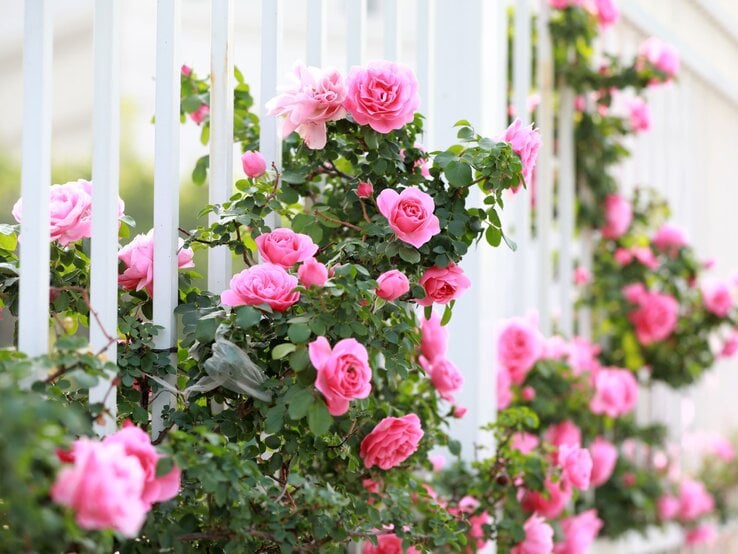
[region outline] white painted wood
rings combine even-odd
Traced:
[[[213,0],[211,6],[211,83],[210,106],[210,157],[209,200],[210,204],[222,204],[230,198],[233,184],[233,12],[233,0]],[[227,288],[232,272],[232,254],[226,246],[208,249],[208,288],[211,292],[218,293]],[[210,224],[217,222],[217,216],[210,214]]]
[[[558,144],[559,148],[558,157],[559,168],[558,179],[558,215],[559,251],[558,268],[560,297],[558,304],[560,312],[559,327],[562,334],[566,337],[571,337],[574,332],[574,320],[572,291],[573,275],[573,247],[575,235],[575,167],[574,126],[574,92],[569,88],[565,87],[560,92],[560,104],[558,114]]]
[[[90,317],[90,345],[94,352],[102,351],[114,363],[117,355],[117,337],[118,211],[120,119],[119,54],[119,2],[110,1],[95,3],[94,41],[94,82],[93,141],[93,188],[90,294],[91,307],[97,312],[97,317]],[[102,379],[89,392],[90,403],[103,403],[106,411],[104,418],[98,418],[94,428],[98,434],[109,434],[116,429],[116,388],[112,385],[112,374],[106,379]]]
[[[320,67],[322,66],[325,49],[327,32],[327,12],[325,8],[325,0],[307,0],[306,7],[307,13],[306,52],[306,63],[310,66]]]
[[[389,60],[397,60],[399,57],[399,49],[400,45],[399,38],[399,25],[398,0],[384,0],[382,9],[383,25],[383,58]]]
[[[435,58],[435,36],[434,32],[435,26],[434,18],[435,10],[435,3],[430,0],[417,0],[417,38],[416,61],[416,76],[418,80],[421,100],[419,111],[425,114],[433,113],[433,96],[431,92],[431,84],[434,78],[434,66],[432,62]],[[425,143],[433,143],[432,129],[426,125],[424,135]]]
[[[360,65],[364,62],[366,43],[366,22],[367,4],[366,0],[346,0],[346,13],[347,17],[346,21],[347,39],[347,68],[356,65]]]
[[[176,321],[174,313],[178,300],[178,266],[177,261],[179,212],[179,133],[180,71],[181,63],[178,51],[180,16],[180,0],[159,0],[157,12],[157,47],[156,70],[154,200],[154,276],[153,323],[162,327],[155,339],[155,348],[165,350],[177,347]],[[156,394],[152,403],[152,432],[154,437],[158,436],[164,428],[161,413],[175,402],[172,393],[162,390]],[[176,369],[177,357],[175,352],[170,355],[170,362]],[[173,384],[176,380],[173,375],[166,380]]]
[[[49,260],[50,256],[49,193],[51,182],[51,158],[52,32],[51,7],[46,0],[26,0],[25,7],[23,62],[23,86],[24,90],[22,146],[22,195],[24,207],[21,229],[19,299],[18,348],[30,356],[43,355],[49,350]],[[36,375],[29,375],[28,386]]]

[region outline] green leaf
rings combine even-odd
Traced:
[[[460,127],[465,126],[469,127],[472,125],[471,124],[468,120],[464,119],[461,119],[454,123],[453,127]]]
[[[472,171],[470,166],[465,162],[458,160],[451,160],[446,166],[444,171],[447,179],[451,187],[460,188],[469,186],[472,182]]]
[[[308,366],[309,360],[308,351],[306,347],[300,347],[292,353],[289,357],[289,362],[290,366],[295,372],[299,372],[303,370]]]
[[[459,441],[455,440],[449,440],[448,443],[448,447],[450,452],[455,456],[459,456],[461,452],[461,444]]]
[[[502,237],[502,233],[500,229],[492,226],[488,226],[487,230],[485,232],[485,237],[487,241],[491,246],[496,247],[500,245]]]
[[[282,429],[286,406],[283,404],[278,404],[268,410],[265,420],[265,432],[270,433],[276,433]]]
[[[238,327],[244,328],[248,328],[258,324],[262,316],[262,312],[251,306],[242,306],[235,309],[236,314],[236,318],[235,322]]]
[[[156,477],[161,477],[168,474],[172,469],[174,465],[172,457],[163,457],[158,459],[156,467]]]
[[[296,420],[304,418],[308,411],[315,402],[315,398],[310,389],[302,389],[290,399],[288,407],[288,413],[291,419]]]
[[[444,311],[443,316],[442,314],[441,325],[443,326],[447,325],[450,320],[452,316],[452,309],[451,305],[446,305]]]
[[[192,173],[192,179],[195,185],[202,185],[205,181],[207,176],[207,172],[209,165],[209,155],[205,155],[198,159],[196,163],[195,167]]]
[[[311,335],[311,331],[309,326],[304,323],[299,323],[295,324],[291,324],[288,329],[288,336],[290,340],[294,343],[302,343],[306,342]]]
[[[420,262],[421,258],[420,253],[416,249],[408,247],[402,247],[398,252],[401,259],[407,262],[412,264],[416,264]]]
[[[272,349],[272,359],[277,360],[281,359],[296,350],[297,346],[291,343],[284,343],[278,345]]]
[[[516,251],[517,249],[517,244],[512,240],[510,238],[503,234],[502,237],[506,244],[512,251]]]
[[[308,412],[308,424],[311,431],[315,436],[320,436],[324,434],[329,430],[333,420],[324,402],[318,401],[311,405]]]

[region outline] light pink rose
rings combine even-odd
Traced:
[[[598,518],[596,509],[591,509],[578,515],[563,519],[560,524],[565,538],[563,542],[555,545],[554,554],[585,554],[596,539],[603,524],[602,520]]]
[[[701,523],[696,527],[688,531],[685,537],[685,544],[692,546],[705,545],[709,546],[714,545],[718,538],[718,533],[715,525],[708,523]]]
[[[383,470],[387,470],[399,465],[415,452],[424,433],[419,418],[416,414],[412,413],[401,417],[387,417],[381,420],[375,427],[362,441],[360,447],[360,454],[367,469],[376,465]]]
[[[590,480],[591,484],[596,487],[602,485],[609,480],[615,468],[618,456],[617,448],[611,443],[602,437],[597,437],[589,448],[592,459],[592,470]]]
[[[370,198],[373,194],[374,191],[372,183],[367,181],[363,181],[358,183],[356,192],[358,197],[363,198]]]
[[[463,376],[457,367],[448,360],[443,357],[436,357],[432,362],[421,356],[419,360],[423,368],[429,376],[433,385],[439,393],[441,397],[448,401],[453,402],[454,398],[453,393],[458,392],[463,385],[464,380]]]
[[[738,334],[735,330],[731,330],[727,337],[726,337],[720,352],[720,357],[728,358],[734,356],[738,350]]]
[[[575,488],[579,490],[587,490],[590,485],[590,477],[592,472],[593,462],[589,451],[581,447],[564,444],[558,448],[558,464],[562,469],[562,475],[565,480]]]
[[[703,483],[692,479],[686,479],[680,484],[679,499],[679,508],[678,517],[684,521],[690,521],[707,514],[714,510],[715,505],[713,497],[707,491]]]
[[[440,233],[440,226],[438,218],[434,215],[435,205],[431,196],[416,187],[407,187],[399,194],[391,189],[385,189],[377,196],[377,205],[381,214],[387,219],[390,226],[400,240],[419,248],[430,240],[436,234]]]
[[[615,23],[619,19],[620,13],[618,8],[614,0],[594,0],[595,9],[598,20],[601,27],[606,27]]]
[[[732,462],[736,457],[735,449],[729,440],[721,436],[713,436],[709,442],[709,451],[724,462]]]
[[[626,233],[632,221],[633,216],[632,209],[630,202],[618,194],[609,194],[605,200],[605,224],[602,229],[602,237],[609,239],[617,239]]]
[[[640,263],[649,269],[654,270],[659,267],[659,263],[650,248],[651,247],[632,247],[631,250],[634,258]]]
[[[241,157],[241,159],[243,170],[247,177],[252,178],[257,178],[263,175],[266,171],[266,161],[261,153],[257,151],[246,151]]]
[[[596,414],[605,414],[614,418],[628,413],[634,409],[637,400],[638,392],[637,381],[630,370],[615,368],[604,368],[599,371],[594,379],[595,394],[589,405],[592,412]]]
[[[665,223],[655,233],[652,238],[652,242],[654,247],[672,257],[676,257],[680,249],[688,244],[686,232],[682,229],[673,224]]]
[[[625,248],[617,248],[614,253],[614,258],[616,262],[619,265],[623,266],[627,265],[633,261],[633,255],[631,251]]]
[[[537,448],[540,442],[537,436],[526,432],[518,432],[512,435],[510,443],[511,448],[519,451],[524,454],[529,454]]]
[[[533,368],[535,364],[543,355],[545,340],[542,334],[527,318],[512,318],[505,321],[497,339],[497,358],[499,363],[508,369],[513,383],[522,384],[528,372]]]
[[[583,266],[578,266],[574,272],[574,281],[576,285],[586,285],[591,281],[592,277],[591,271],[587,268]]]
[[[553,551],[553,536],[554,532],[551,526],[545,523],[544,518],[536,515],[532,515],[526,521],[523,527],[525,532],[525,539],[512,548],[509,554],[547,554]]]
[[[394,534],[382,534],[377,536],[378,542],[377,546],[375,546],[369,541],[364,542],[362,548],[362,554],[421,554],[418,550],[413,547],[409,547],[407,550],[403,550],[402,544],[402,540]]]
[[[734,306],[734,300],[732,291],[730,285],[724,281],[707,280],[702,284],[701,289],[702,297],[705,308],[710,312],[717,316],[722,318],[726,317]]]
[[[347,114],[342,104],[346,98],[346,89],[339,71],[331,68],[323,70],[298,63],[293,67],[293,86],[268,102],[266,106],[268,115],[286,116],[281,130],[283,139],[295,130],[304,141],[309,149],[323,149],[327,141],[327,122],[343,119]]]
[[[221,293],[221,304],[228,306],[255,305],[268,304],[274,311],[283,312],[300,300],[300,293],[294,290],[298,285],[298,279],[292,275],[288,274],[284,268],[276,264],[265,263],[248,268],[233,276],[230,282],[229,288]]]
[[[419,105],[418,83],[411,69],[404,65],[386,61],[373,61],[364,66],[351,68],[346,80],[347,92],[344,106],[359,125],[368,125],[378,133],[387,133],[400,128],[413,121],[415,111]]]
[[[432,312],[430,319],[421,318],[421,334],[420,353],[427,359],[432,361],[436,358],[445,356],[447,348],[448,332],[447,328],[441,325],[441,318],[437,313]]]
[[[582,433],[580,428],[571,420],[565,420],[557,424],[553,424],[549,426],[544,435],[545,440],[552,445],[558,447],[565,445],[572,446],[580,446],[582,442]]]
[[[460,297],[463,292],[471,286],[471,282],[466,276],[461,268],[451,262],[446,268],[435,267],[427,268],[418,283],[425,288],[426,298],[415,300],[420,305],[425,306],[429,306],[434,303],[445,304]]]
[[[137,290],[145,289],[149,295],[153,297],[154,261],[154,240],[153,229],[146,234],[138,234],[131,242],[120,249],[118,257],[127,268],[119,275],[118,280],[119,285],[126,290]],[[194,253],[190,248],[183,248],[184,241],[179,239],[179,249],[177,253],[178,268],[182,269],[194,267],[193,259]]]
[[[662,521],[666,521],[674,519],[678,515],[680,504],[679,499],[669,494],[660,496],[657,502],[657,509],[659,517]]]
[[[565,359],[569,353],[569,344],[561,335],[555,335],[550,337],[545,338],[544,348],[541,357],[542,359],[555,360]]]
[[[371,391],[371,384],[372,372],[368,362],[368,353],[364,346],[352,338],[343,339],[337,342],[332,350],[327,338],[321,336],[309,344],[308,349],[310,360],[317,372],[315,386],[324,395],[330,415],[339,416],[345,414],[348,410],[350,400],[367,398]]]
[[[541,142],[541,137],[539,132],[533,128],[533,124],[524,127],[521,120],[516,118],[501,137],[497,137],[500,141],[509,142],[514,152],[521,158],[523,179],[526,184],[530,185],[532,181],[532,176]]]
[[[399,298],[405,294],[410,290],[410,284],[408,278],[400,270],[391,270],[381,274],[377,279],[378,288],[376,290],[376,295],[388,301],[393,301]]]
[[[679,306],[677,300],[670,295],[656,292],[644,292],[637,301],[637,308],[629,313],[629,319],[634,326],[638,341],[643,345],[648,345],[668,338],[674,331],[678,322]]]
[[[313,257],[319,248],[308,235],[295,232],[287,228],[278,228],[268,233],[260,235],[255,239],[259,253],[264,261],[282,266],[286,269],[299,262],[303,262],[308,259]]]
[[[651,110],[649,105],[641,97],[636,97],[629,102],[628,105],[630,125],[631,129],[636,133],[649,130],[651,126]]]
[[[151,505],[143,500],[145,481],[145,472],[137,457],[127,454],[122,444],[106,444],[86,439],[78,439],[73,443],[71,453],[73,460],[72,465],[65,467],[59,472],[50,492],[53,501],[73,509],[75,513],[75,520],[81,528],[90,530],[107,529],[116,530],[126,537],[133,538],[138,534]]]
[[[301,283],[306,287],[314,286],[319,287],[323,287],[328,279],[328,270],[326,266],[318,261],[314,258],[309,258],[303,262],[298,269],[298,277]]]
[[[209,107],[207,104],[203,103],[193,112],[190,113],[189,116],[193,122],[199,125],[209,116]]]
[[[498,368],[497,373],[497,407],[500,411],[510,406],[512,399],[511,380],[509,370],[503,366]]]
[[[438,472],[442,470],[446,465],[447,461],[444,455],[438,454],[429,454],[428,458],[431,463],[434,472]]]
[[[641,283],[633,283],[625,286],[622,290],[623,296],[628,302],[636,304],[640,303],[643,298],[647,296],[648,292],[645,286]]]
[[[572,495],[572,488],[564,481],[555,482],[548,478],[545,481],[546,494],[536,491],[526,491],[521,500],[521,505],[526,512],[533,513],[537,513],[542,516],[551,519],[558,517],[564,509]]]
[[[468,412],[468,408],[464,406],[460,406],[456,405],[458,406],[454,406],[452,414],[454,418],[459,419],[463,418],[466,414]]]
[[[679,54],[676,48],[670,44],[666,43],[655,37],[650,37],[643,43],[639,49],[639,53],[641,57],[649,62],[657,69],[664,73],[669,78],[673,78],[679,70],[680,63]]]
[[[574,375],[580,375],[586,372],[594,374],[601,366],[597,357],[601,351],[600,346],[591,342],[583,337],[574,337],[569,344],[569,352],[568,361]]]

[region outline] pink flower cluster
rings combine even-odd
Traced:
[[[632,221],[633,217],[631,204],[624,198],[617,194],[611,194],[606,197],[604,210],[605,224],[602,229],[602,237],[609,239],[617,239],[626,233]]]
[[[536,162],[539,149],[541,145],[541,137],[539,132],[533,128],[533,124],[524,127],[520,119],[515,119],[498,140],[508,142],[511,146],[513,150],[521,159],[523,171],[523,179],[526,185],[532,185],[532,177]]]
[[[522,384],[527,374],[543,355],[545,340],[543,336],[534,324],[526,318],[514,318],[504,321],[497,339],[497,354],[498,362],[509,374],[511,382],[515,384]]]
[[[673,45],[666,43],[655,37],[650,37],[643,43],[639,49],[639,55],[641,59],[641,67],[644,61],[648,62],[654,67],[665,74],[670,79],[674,77],[679,70],[680,62],[679,54],[677,50]]]
[[[626,369],[612,368],[602,368],[594,376],[595,395],[590,402],[590,408],[594,414],[604,414],[614,418],[627,414],[635,408],[638,394],[638,384],[632,372]]]
[[[447,400],[453,402],[453,394],[462,388],[464,380],[462,374],[456,366],[446,358],[447,338],[447,330],[441,324],[441,319],[434,311],[429,319],[421,318],[421,341],[419,362],[430,378],[433,385],[442,397]]]
[[[641,283],[635,283],[624,288],[623,293],[627,301],[637,305],[636,309],[630,311],[629,318],[634,327],[637,339],[642,345],[646,346],[663,340],[669,337],[677,326],[679,314],[679,304],[676,299],[668,294],[648,291]]]
[[[686,233],[680,228],[673,224],[665,223],[656,231],[651,240],[655,248],[671,257],[676,257],[680,249],[688,244]]]
[[[661,497],[658,502],[658,507],[659,515],[662,520],[667,520],[678,519],[682,521],[692,521],[713,511],[715,507],[715,503],[713,498],[707,491],[703,483],[692,479],[685,479],[680,485],[679,493],[676,497],[668,494]]]
[[[649,105],[640,96],[631,100],[628,104],[629,116],[631,129],[636,133],[647,131],[651,128],[651,111]]]
[[[702,284],[701,289],[703,303],[706,309],[717,317],[724,318],[728,315],[733,308],[735,303],[733,289],[728,282],[713,280],[707,280]]]

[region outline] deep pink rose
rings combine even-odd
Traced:
[[[671,495],[662,495],[657,502],[657,509],[659,517],[662,521],[666,521],[674,519],[678,515],[680,504],[679,499]]]
[[[430,319],[421,318],[421,334],[420,353],[427,359],[432,361],[436,358],[445,356],[447,348],[448,334],[447,328],[441,325],[441,318],[437,313],[432,312]]]
[[[682,229],[672,224],[666,223],[659,228],[652,237],[652,242],[655,248],[666,253],[672,257],[676,257],[680,249],[688,244],[686,232]]]
[[[532,515],[526,521],[523,527],[525,532],[525,539],[520,543],[513,547],[509,554],[546,554],[552,552],[553,546],[553,536],[554,532],[551,526],[547,524],[543,518],[536,515]]]
[[[685,544],[693,546],[702,545],[711,546],[718,540],[718,533],[715,525],[708,523],[701,523],[696,527],[688,531],[685,537]]]
[[[192,72],[192,68],[189,66],[185,64],[184,63],[181,67],[181,74],[187,77],[189,77],[190,76]]]
[[[457,406],[459,405],[455,406],[454,407],[452,414],[454,418],[459,419],[463,418],[466,414],[468,412],[468,408],[464,406]]]
[[[77,439],[72,446],[73,463],[60,471],[50,491],[53,502],[72,508],[75,513],[75,520],[81,528],[91,530],[112,529],[131,539],[137,535],[151,506],[143,500],[145,481],[145,472],[136,456],[126,454],[123,444],[106,444],[86,439]]]
[[[346,115],[343,103],[346,97],[346,89],[339,71],[335,69],[322,70],[315,67],[307,67],[297,62],[293,69],[293,86],[283,93],[267,102],[266,106],[268,115],[286,116],[282,127],[282,138],[295,131],[304,140],[307,147],[311,149],[323,149],[327,141],[327,122],[343,119]]]
[[[538,153],[541,143],[541,137],[539,132],[533,128],[533,124],[524,127],[521,120],[516,118],[501,137],[498,137],[499,140],[509,143],[516,154],[520,157],[522,165],[522,173],[524,181],[527,185],[531,185],[533,172],[536,162]]]
[[[590,485],[590,478],[592,471],[593,464],[591,456],[588,450],[580,447],[563,444],[558,448],[558,464],[562,469],[562,474],[564,479],[575,488],[579,490],[587,490]]]
[[[466,276],[461,268],[452,263],[445,268],[435,267],[427,268],[418,283],[425,288],[426,298],[416,300],[419,305],[425,306],[429,306],[434,303],[445,304],[460,297],[463,292],[471,286],[471,282]]]
[[[626,369],[612,368],[600,369],[594,379],[595,395],[590,402],[590,410],[596,414],[605,414],[614,418],[628,413],[634,409],[637,400],[638,390],[637,382],[632,372]]]
[[[462,387],[464,380],[463,376],[457,367],[448,360],[443,357],[436,357],[432,362],[421,356],[420,361],[423,368],[429,376],[433,385],[439,393],[441,397],[448,401],[453,402],[453,393],[458,392]]]
[[[666,43],[655,37],[650,37],[643,43],[639,49],[639,53],[641,57],[649,62],[657,69],[666,74],[668,78],[674,77],[679,69],[680,63],[679,54],[676,48],[670,44]]]
[[[590,481],[593,486],[597,487],[607,482],[614,470],[618,456],[617,448],[611,443],[602,437],[597,437],[589,448],[592,459],[592,469]]]
[[[545,340],[539,330],[526,318],[513,318],[504,322],[497,340],[497,358],[499,363],[508,369],[513,383],[522,384],[527,374],[543,355]]]
[[[154,240],[153,229],[146,234],[138,234],[131,242],[120,249],[118,257],[127,268],[118,277],[118,284],[126,290],[139,290],[144,289],[148,292],[149,296],[153,296],[154,263]],[[178,268],[182,269],[194,267],[193,258],[194,254],[191,248],[183,248],[184,241],[179,239],[179,249],[177,253]]]
[[[629,319],[634,326],[638,341],[643,345],[648,345],[668,338],[676,328],[679,312],[679,304],[676,299],[669,295],[655,292],[645,292],[637,302],[639,307],[629,313]]]
[[[554,446],[559,447],[564,445],[573,446],[580,446],[582,442],[582,434],[581,430],[575,423],[570,420],[565,420],[557,424],[553,424],[549,426],[544,435],[545,440]]]
[[[503,366],[498,368],[497,373],[497,408],[500,410],[506,409],[510,404],[512,400],[512,392],[511,387],[512,383],[508,369]]]
[[[649,130],[651,126],[651,110],[646,101],[639,97],[638,97],[631,100],[628,105],[630,124],[631,129],[636,133]]]
[[[615,23],[619,19],[620,13],[618,8],[614,0],[594,0],[594,4],[596,13],[600,26],[606,27]]]
[[[372,372],[368,362],[368,353],[364,346],[352,338],[343,339],[337,342],[332,350],[327,339],[321,336],[309,344],[308,350],[310,360],[317,372],[315,386],[324,395],[330,415],[339,416],[345,414],[348,410],[350,400],[365,398],[371,393],[371,384]]]
[[[536,395],[536,392],[534,388],[530,386],[526,386],[521,389],[520,397],[524,401],[529,402],[535,399]]]
[[[707,491],[703,483],[692,479],[686,479],[680,484],[678,517],[684,521],[690,521],[707,514],[714,510],[715,505],[713,497]]]
[[[710,312],[717,316],[722,318],[726,317],[734,306],[734,300],[732,290],[728,283],[721,281],[708,280],[703,283],[701,287],[702,298],[705,308]]]
[[[347,93],[344,106],[359,125],[368,125],[378,133],[387,133],[400,128],[413,121],[415,111],[419,105],[418,83],[411,69],[401,64],[385,61],[372,61],[364,67],[352,67],[346,79]]]
[[[377,205],[381,214],[387,219],[390,226],[400,240],[419,248],[430,240],[436,234],[440,233],[440,226],[438,218],[434,215],[435,205],[431,196],[416,187],[407,187],[399,194],[391,189],[385,189],[377,196]]]
[[[308,235],[295,232],[288,228],[278,228],[270,232],[260,235],[255,240],[259,253],[264,261],[282,266],[287,269],[296,263],[301,262],[313,257],[319,248]]]
[[[362,548],[362,554],[420,554],[420,551],[413,547],[409,547],[407,550],[403,550],[402,544],[402,540],[394,534],[388,534],[377,535],[378,543],[375,547],[371,542],[367,541],[364,542]]]
[[[565,481],[554,482],[548,477],[545,482],[546,494],[536,491],[526,491],[521,500],[521,505],[526,512],[533,513],[537,513],[542,516],[551,519],[558,517],[564,509],[572,495],[572,489]]]
[[[602,229],[602,237],[609,239],[617,239],[626,233],[632,221],[633,216],[632,209],[630,202],[618,194],[609,194],[605,200],[605,224]]]
[[[358,183],[356,193],[357,191],[357,195],[361,198],[370,198],[373,194],[374,191],[372,183],[367,181],[363,181]]]
[[[410,284],[408,278],[400,270],[391,270],[381,274],[377,279],[378,288],[376,290],[376,295],[388,301],[393,301],[399,298],[410,290]]]
[[[263,175],[266,171],[266,161],[261,153],[257,151],[246,151],[241,157],[241,159],[243,170],[247,177],[252,178],[257,178]]]
[[[193,122],[199,125],[209,116],[209,106],[203,103],[193,112],[190,113],[189,116]]]
[[[554,554],[585,554],[596,539],[603,524],[602,520],[598,518],[596,509],[591,509],[578,515],[563,519],[560,524],[565,538],[563,542],[555,545]]]
[[[314,258],[309,258],[303,262],[298,269],[298,277],[301,283],[306,287],[314,286],[319,287],[323,287],[328,279],[328,270],[326,266],[318,261]]]
[[[526,432],[518,432],[512,435],[510,443],[511,448],[519,451],[524,454],[528,454],[536,449],[540,442],[537,436]]]
[[[230,282],[230,288],[221,293],[221,304],[228,306],[253,305],[267,304],[275,311],[283,312],[300,300],[300,293],[294,290],[298,285],[298,279],[288,273],[283,267],[273,264],[265,263],[248,268],[233,276]]]
[[[381,420],[375,427],[362,441],[360,447],[360,454],[367,469],[376,465],[383,470],[387,470],[399,465],[416,451],[424,433],[419,418],[416,414],[412,413],[401,417],[387,417]]]

